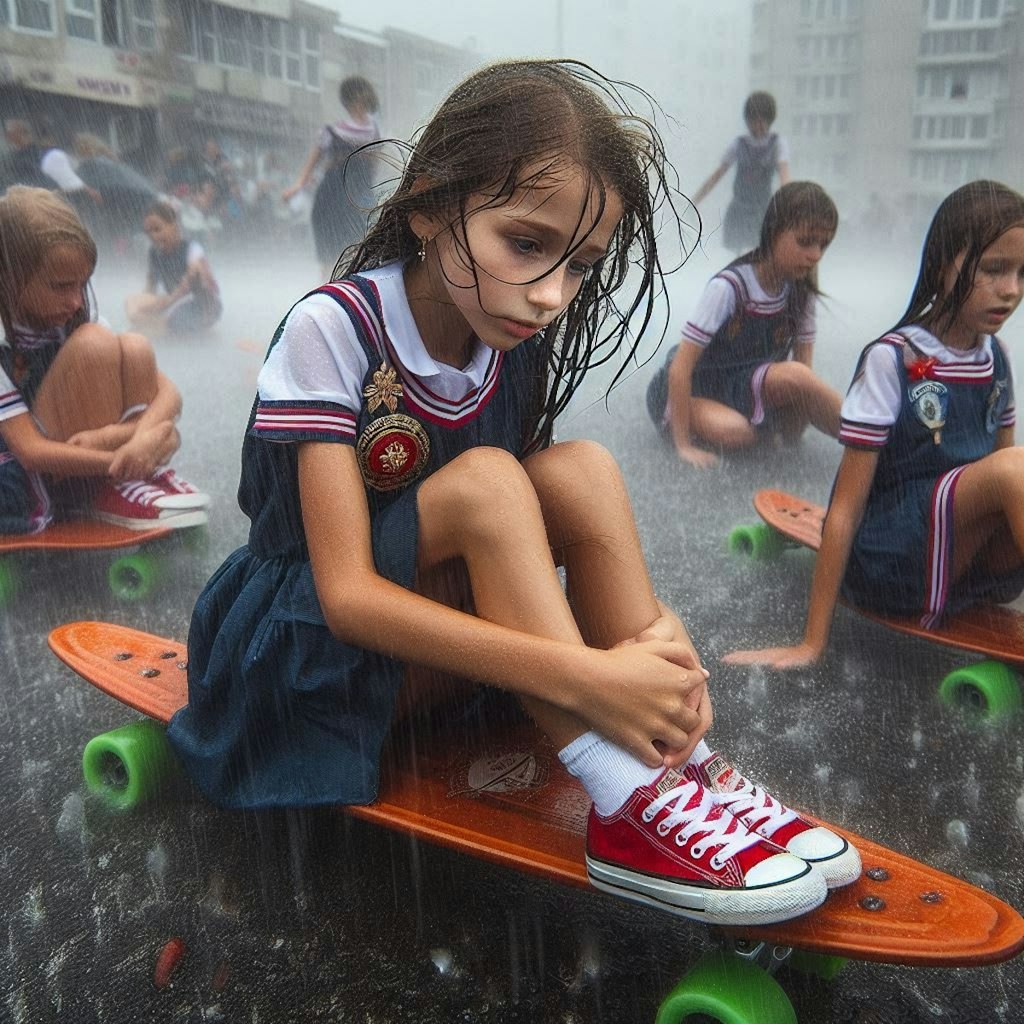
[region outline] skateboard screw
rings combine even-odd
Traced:
[[[921,901],[930,904],[935,904],[939,903],[944,899],[943,894],[937,891],[929,891],[921,894],[920,897]]]
[[[188,661],[180,661],[176,663],[176,668],[182,671],[186,670],[188,666]]]
[[[159,670],[152,668],[146,668],[140,671],[140,675],[147,678],[152,678],[157,676],[160,674]]]
[[[159,657],[161,660],[165,660],[172,659],[177,657],[177,652],[173,651],[165,651],[160,654]]]
[[[114,655],[114,660],[123,661],[129,660],[134,656],[128,652],[122,652]]]
[[[887,881],[891,878],[889,873],[885,868],[879,867],[868,869],[865,873],[868,878],[874,881]]]
[[[886,904],[884,900],[875,896],[865,896],[860,902],[861,908],[870,911],[880,911],[886,908]]]

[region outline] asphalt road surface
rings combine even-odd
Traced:
[[[133,716],[60,665],[46,648],[46,631],[64,621],[95,617],[183,639],[194,597],[224,556],[245,539],[247,525],[235,503],[241,438],[263,352],[280,316],[316,280],[314,262],[305,250],[259,266],[214,253],[228,312],[207,338],[158,342],[160,363],[186,396],[178,469],[215,497],[205,548],[176,545],[165,588],[142,604],[120,604],[105,590],[103,556],[25,558],[30,584],[0,619],[0,770],[5,798],[0,823],[0,1019],[16,1022],[400,1022],[651,1022],[661,999],[711,942],[699,926],[602,895],[543,883],[330,814],[232,814],[219,811],[190,790],[130,815],[111,814],[86,794],[79,770],[86,741]],[[786,676],[722,666],[717,659],[733,647],[784,641],[799,635],[813,559],[802,551],[763,567],[737,561],[724,548],[730,526],[753,520],[753,491],[770,485],[825,500],[840,452],[836,443],[810,434],[797,450],[762,452],[699,474],[680,465],[648,421],[643,398],[655,357],[603,401],[601,380],[590,385],[563,421],[560,437],[596,437],[611,448],[624,468],[657,591],[685,619],[711,673],[716,719],[711,742],[783,799],[983,887],[1024,908],[1024,745],[1021,723],[980,728],[937,704],[936,681],[966,659],[929,644],[902,638],[840,610],[828,658],[815,670]],[[952,1024],[1024,1020],[1024,959],[1007,965],[971,970],[908,969],[852,962],[832,983],[794,979],[788,984],[803,1024]],[[820,317],[818,368],[844,390],[859,347],[898,318],[914,276],[912,258],[863,258],[840,247],[825,257],[821,283],[831,297]],[[724,259],[699,252],[671,283],[673,337],[704,283]],[[100,305],[117,327],[122,296],[142,284],[142,260],[101,267],[95,283]],[[186,948],[166,987],[152,984],[158,952],[176,937]],[[1006,331],[1011,344],[1022,340],[1021,320]]]

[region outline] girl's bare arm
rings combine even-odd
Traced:
[[[793,359],[810,368],[812,367],[814,346],[813,342],[796,342],[793,348]]]
[[[655,742],[672,751],[686,748],[689,732],[701,726],[700,714],[685,705],[688,694],[705,679],[687,645],[656,638],[604,651],[569,642],[531,635],[461,612],[392,583],[378,575],[373,562],[369,514],[353,449],[338,444],[304,443],[299,448],[299,479],[303,518],[317,592],[329,628],[340,640],[390,655],[398,660],[486,683],[553,704],[628,749],[654,767],[664,759]]]
[[[307,159],[294,184],[284,190],[281,195],[281,200],[287,202],[308,183],[320,158],[320,145],[314,144],[309,153]]]
[[[693,197],[692,202],[694,206],[698,205],[711,191],[728,170],[730,164],[724,163],[716,168],[712,173],[701,185]]]
[[[18,462],[26,471],[43,473],[57,477],[101,477],[108,475],[113,456],[111,452],[97,448],[83,447],[49,438],[40,431],[30,413],[24,413],[0,422],[0,435]]]
[[[700,469],[713,465],[717,460],[713,454],[694,445],[691,436],[691,426],[692,376],[694,368],[702,352],[701,347],[683,338],[669,368],[668,377],[668,404],[672,438],[678,457]]]
[[[878,452],[847,448],[841,462],[829,511],[824,525],[821,545],[816,559],[810,594],[808,614],[803,641],[795,646],[731,652],[722,661],[731,664],[765,664],[775,668],[794,668],[812,664],[820,658],[826,647],[843,576],[854,538],[861,522],[878,461]]]

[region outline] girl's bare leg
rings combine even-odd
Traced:
[[[647,575],[625,493],[612,460],[597,445],[571,443],[556,446],[519,464],[510,454],[494,448],[471,449],[431,476],[420,488],[418,503],[420,522],[417,575],[430,577],[440,565],[462,559],[470,578],[475,612],[482,617],[531,634],[582,644],[584,640],[559,579],[545,522],[546,515],[556,530],[555,546],[564,552],[577,593],[591,592],[580,604],[587,634],[604,647],[637,634],[660,614]],[[542,701],[527,701],[527,708],[556,746],[563,747],[588,730],[584,722]],[[586,526],[578,532],[562,524],[569,519]],[[589,572],[611,572],[611,576],[587,578]],[[538,496],[543,493],[546,513]]]
[[[51,438],[63,441],[82,431],[96,429],[118,423],[128,409],[151,403],[157,391],[157,364],[152,348],[143,336],[131,333],[117,334],[97,324],[87,324],[77,329],[65,342],[46,375],[37,395],[33,411]]]
[[[704,398],[692,398],[690,405],[690,431],[693,438],[712,448],[731,451],[747,447],[755,443],[758,437],[758,432],[743,414],[722,403]]]
[[[957,481],[953,504],[954,545],[952,575],[956,580],[980,557],[993,572],[1002,574],[1008,572],[1024,563],[1024,448],[1011,447],[996,451],[967,467]]]
[[[766,404],[793,418],[785,432],[787,438],[794,439],[803,431],[797,429],[797,420],[810,424],[823,433],[836,438],[839,434],[842,397],[837,391],[815,375],[811,369],[803,363],[791,360],[770,365],[765,375],[763,386],[763,393]]]

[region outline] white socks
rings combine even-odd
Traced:
[[[598,814],[607,816],[619,809],[639,786],[647,785],[659,778],[665,769],[661,766],[650,768],[637,758],[597,733],[589,730],[560,751],[558,757],[570,774],[579,779],[593,801]],[[691,756],[690,762],[700,763],[713,753],[702,739]]]

